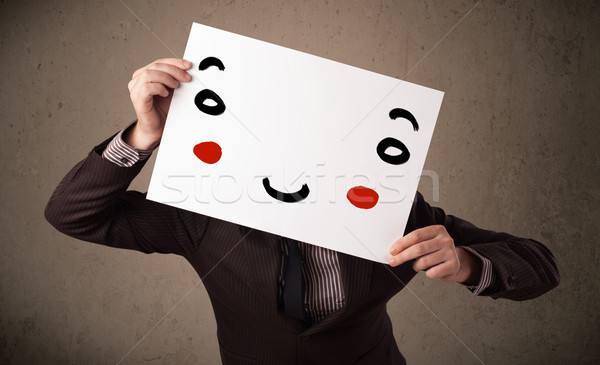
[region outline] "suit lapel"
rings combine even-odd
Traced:
[[[245,240],[244,246],[250,271],[249,283],[250,287],[257,291],[259,297],[265,304],[269,308],[276,312],[278,311],[278,300],[281,254],[278,236],[257,230],[254,230],[248,234]],[[251,229],[246,227],[241,227],[244,235]]]

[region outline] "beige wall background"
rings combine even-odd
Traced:
[[[15,364],[133,364],[211,364],[219,362],[215,323],[207,293],[186,260],[172,255],[145,255],[77,241],[55,231],[43,218],[43,207],[60,178],[95,145],[134,119],[126,85],[133,71],[157,58],[172,56],[166,46],[181,58],[192,21],[227,30],[442,90],[446,93],[425,167],[439,176],[439,200],[430,178],[422,178],[421,189],[429,201],[482,227],[509,232],[543,241],[555,254],[563,278],[559,287],[546,295],[524,303],[475,297],[457,284],[427,280],[422,274],[388,304],[397,342],[410,364],[590,364],[600,362],[598,240],[600,150],[599,100],[600,12],[596,1],[483,1],[463,0],[431,1],[270,1],[266,0],[190,1],[126,0],[122,1],[29,1],[1,0],[0,5],[0,104],[0,158],[3,162],[0,259],[0,363]],[[145,192],[151,171],[150,164],[131,187]]]

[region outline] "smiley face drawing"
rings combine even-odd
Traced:
[[[410,157],[410,153],[405,144],[392,137],[387,137],[377,144],[377,154],[384,162],[394,165],[406,164]],[[217,116],[223,114],[226,108],[224,101],[213,91],[209,89],[203,89],[197,93],[194,102],[198,109],[208,115]],[[379,197],[375,190],[360,185],[349,189],[347,196],[348,200],[355,206],[362,209],[369,209],[375,206]],[[263,185],[268,195],[277,200],[288,203],[297,203],[308,197],[310,190],[307,184],[303,184],[300,190],[292,193],[282,192],[272,187],[267,176],[263,180]],[[208,141],[194,145],[194,154],[202,161],[208,164],[215,164],[220,158],[222,153],[221,148],[216,142]],[[391,119],[402,117],[411,123],[415,131],[418,131],[418,123],[413,115],[405,109],[395,108],[388,113]],[[224,72],[225,67],[222,61],[216,57],[211,56],[204,59],[199,63],[198,70],[203,71],[213,66]],[[395,147],[401,152],[396,155],[389,155],[386,150],[391,147]],[[210,99],[215,105],[208,105],[204,103]]]
[[[174,94],[147,195],[148,199],[252,228],[288,237],[378,262],[386,262],[388,245],[403,234],[442,100],[442,92],[294,50],[194,23],[184,57],[194,64],[191,82],[180,85]]]

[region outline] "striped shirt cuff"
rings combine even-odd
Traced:
[[[479,295],[492,284],[493,280],[493,275],[492,264],[490,260],[480,255],[477,251],[470,247],[466,246],[459,246],[462,248],[475,255],[481,260],[483,265],[480,280],[477,286],[467,286],[468,289],[472,291],[473,295]]]
[[[152,154],[153,150],[144,150],[136,149],[125,143],[122,138],[123,132],[130,127],[128,127],[119,132],[107,146],[103,152],[101,157],[121,167],[130,167],[139,161],[147,159]]]

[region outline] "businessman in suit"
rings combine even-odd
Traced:
[[[146,200],[144,194],[126,190],[160,140],[173,90],[191,79],[188,71],[192,63],[177,59],[160,59],[136,71],[129,83],[130,96],[137,115],[136,122],[97,146],[63,178],[50,199],[45,212],[47,220],[60,231],[82,240],[149,253],[175,253],[185,257],[201,277],[210,297],[218,326],[217,332],[223,364],[405,364],[393,336],[391,322],[386,311],[386,303],[421,270],[429,278],[463,283],[473,294],[516,300],[535,298],[559,284],[559,274],[552,254],[545,246],[534,240],[481,229],[428,204],[418,192],[415,197],[404,236],[390,245],[390,265],[381,264]]]

